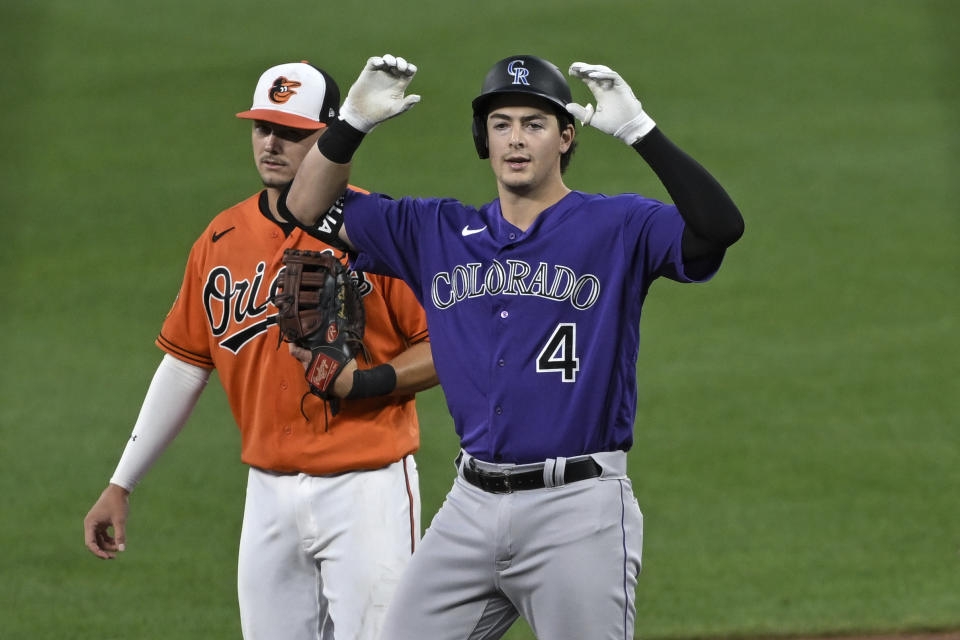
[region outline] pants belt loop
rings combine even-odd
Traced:
[[[563,457],[554,459],[550,458],[545,461],[543,472],[544,483],[545,487],[553,487],[565,484],[564,476],[567,459]]]
[[[471,467],[475,466],[473,459],[465,450],[461,449],[455,461],[455,465],[459,474],[463,475],[462,468]]]
[[[556,486],[565,485],[565,469],[567,461],[565,457],[556,458],[554,476],[554,482]]]
[[[555,468],[557,461],[556,459],[548,458],[545,462],[543,470],[544,487],[551,487],[555,486],[554,477],[555,479]]]

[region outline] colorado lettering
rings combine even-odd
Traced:
[[[481,296],[510,295],[533,296],[556,301],[568,301],[575,309],[584,310],[594,305],[600,296],[600,281],[594,274],[578,275],[569,267],[540,262],[535,269],[525,261],[510,259],[504,264],[494,259],[484,270],[482,263],[470,263],[455,266],[451,271],[435,273],[431,286],[431,296],[434,306],[439,309],[446,309],[464,300]]]

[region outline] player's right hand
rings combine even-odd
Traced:
[[[125,524],[129,511],[129,491],[117,485],[109,484],[84,519],[84,534],[86,547],[95,555],[103,559],[111,559],[116,556],[116,552],[125,550]],[[108,530],[113,527],[113,536]]]
[[[387,54],[369,58],[363,70],[350,89],[340,111],[340,118],[355,128],[365,133],[371,131],[377,124],[404,112],[420,101],[420,96],[415,94],[404,96],[404,92],[417,71],[417,67],[403,58]]]

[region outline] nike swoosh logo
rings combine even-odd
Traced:
[[[461,233],[464,237],[472,235],[479,233],[483,231],[487,228],[486,226],[476,229],[471,229],[468,225],[463,228]]]
[[[236,227],[231,227],[221,232],[214,232],[212,238],[212,242],[215,243],[221,238],[228,233]]]

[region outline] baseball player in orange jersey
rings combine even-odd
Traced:
[[[285,249],[337,251],[276,212],[276,200],[339,107],[339,90],[328,74],[306,63],[288,63],[268,69],[259,79],[251,109],[236,115],[253,121],[254,160],[266,189],[217,215],[193,245],[179,293],[155,343],[166,352],[148,390],[137,421],[112,479],[84,520],[86,546],[100,558],[112,558],[125,549],[129,493],[184,425],[213,369],[217,369],[241,435],[241,460],[250,466],[238,564],[238,594],[245,639],[376,639],[388,600],[420,537],[418,473],[412,455],[418,447],[418,425],[413,393],[436,384],[424,312],[406,284],[393,278],[354,272],[363,295],[367,325],[363,342],[371,360],[361,359],[337,378],[333,394],[345,399],[334,417],[325,402],[309,393],[302,366],[279,341],[275,307],[271,302]]]

